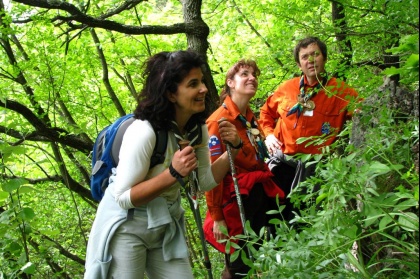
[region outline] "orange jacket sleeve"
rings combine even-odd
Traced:
[[[214,221],[224,220],[222,208],[223,190],[223,181],[210,191],[205,192],[206,200],[208,209],[211,216]],[[217,121],[209,119],[207,122],[207,125],[209,133],[209,145],[211,162],[213,163],[215,161],[225,152],[225,147],[220,140],[219,130]]]

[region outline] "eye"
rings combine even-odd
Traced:
[[[191,80],[188,85],[189,87],[193,87],[193,88],[198,86],[199,82],[198,80]]]
[[[308,56],[310,55],[306,54],[301,56],[301,60],[305,61],[310,57]]]

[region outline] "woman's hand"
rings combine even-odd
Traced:
[[[172,165],[175,170],[182,176],[185,177],[189,175],[198,165],[198,163],[194,150],[192,146],[187,146],[181,150],[176,151],[172,159]]]
[[[214,221],[213,230],[214,236],[216,240],[219,240],[228,239],[228,236],[222,233],[221,228],[221,227],[225,227],[225,231],[227,231],[227,226],[225,220],[220,220],[218,221]]]
[[[238,134],[236,127],[230,122],[225,118],[221,118],[218,122],[219,126],[219,133],[221,138],[223,142],[228,143],[232,146],[239,146],[241,143],[241,139]]]
[[[267,148],[270,155],[272,155],[276,153],[276,149],[277,150],[281,149],[282,143],[272,134],[271,134],[267,136],[265,140],[265,144]]]

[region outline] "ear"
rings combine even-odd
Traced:
[[[175,93],[167,92],[167,97],[170,102],[175,103],[176,103],[176,98]]]
[[[231,88],[235,87],[235,83],[234,80],[230,79],[228,79],[226,83],[227,84],[229,88]]]
[[[301,65],[299,62],[296,62],[297,67],[301,70],[302,70]]]

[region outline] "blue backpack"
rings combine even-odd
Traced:
[[[135,119],[131,113],[127,115],[119,118],[113,123],[102,130],[98,135],[93,146],[92,163],[92,173],[90,186],[92,195],[95,200],[100,201],[102,198],[109,183],[109,179],[112,174],[112,168],[114,168],[118,165],[119,159],[119,153],[123,136],[128,126],[132,124]],[[167,145],[167,131],[159,130],[154,129],[156,136],[156,144],[151,159],[150,168],[164,161],[164,156]]]

